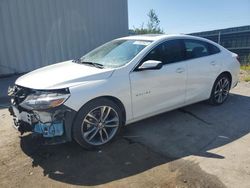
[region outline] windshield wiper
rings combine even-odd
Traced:
[[[84,61],[80,59],[77,59],[73,60],[73,62],[78,63],[90,65],[98,68],[102,68],[100,69],[104,68],[104,65],[98,63],[92,62]]]
[[[99,68],[103,69],[105,67],[103,65],[98,63],[92,62],[80,61],[81,64],[85,64],[93,66]]]

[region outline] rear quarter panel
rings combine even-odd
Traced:
[[[223,67],[222,69],[224,73],[224,71],[230,72],[231,76],[232,76],[232,80],[231,87],[232,88],[238,83],[239,79],[240,68],[240,64],[237,59],[237,54],[235,54],[225,49],[224,52],[223,65],[222,63]]]

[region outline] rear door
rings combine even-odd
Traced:
[[[221,66],[221,62],[219,62],[217,56],[220,51],[218,48],[204,41],[189,39],[185,39],[184,42],[186,52],[187,66],[188,71],[187,82],[187,88],[186,103],[191,103],[207,99],[210,95],[211,89],[216,78],[220,70]]]

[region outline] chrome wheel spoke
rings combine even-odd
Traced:
[[[91,141],[97,134],[99,130],[99,129],[96,128],[95,131],[88,140]]]
[[[92,129],[87,131],[87,132],[84,133],[84,137],[88,137],[89,135],[90,134],[97,129],[94,127]]]
[[[100,130],[99,131],[99,132],[102,143],[104,142],[103,136],[102,132],[104,131]]]
[[[113,122],[117,123],[119,121],[117,117],[115,117],[111,119],[105,121],[105,125],[106,125]]]
[[[93,122],[92,122],[89,120],[85,118],[84,122],[88,124],[96,126],[98,124]]]
[[[222,87],[222,81],[221,79],[218,83],[218,86],[220,90]]]
[[[109,125],[106,124],[105,127],[108,128],[114,128],[119,126],[119,124],[115,124],[111,125],[113,124]]]
[[[90,117],[91,119],[95,120],[96,123],[100,121],[95,117],[95,116],[90,113],[85,117]],[[85,118],[85,119],[86,119],[87,118]]]
[[[217,97],[219,96],[219,91],[215,91],[214,96]]]
[[[219,96],[219,101],[217,102],[221,103],[223,101],[223,97],[221,92]]]
[[[106,108],[106,106],[104,106],[100,108],[100,119],[102,122]]]
[[[109,136],[106,129],[104,128],[102,129],[105,134],[105,135],[108,140]]]
[[[102,110],[103,108],[102,112],[103,111],[101,118],[102,121],[105,121],[108,117],[110,113],[111,109],[110,107],[103,107]]]
[[[223,89],[226,88],[228,88],[229,83],[228,80],[225,80],[223,85]]]

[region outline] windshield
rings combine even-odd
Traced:
[[[80,59],[82,63],[87,62],[97,63],[98,64],[103,65],[103,67],[115,68],[120,67],[126,64],[130,61],[144,48],[151,43],[150,41],[134,40],[115,40],[110,42],[109,42],[99,47],[88,53]]]

